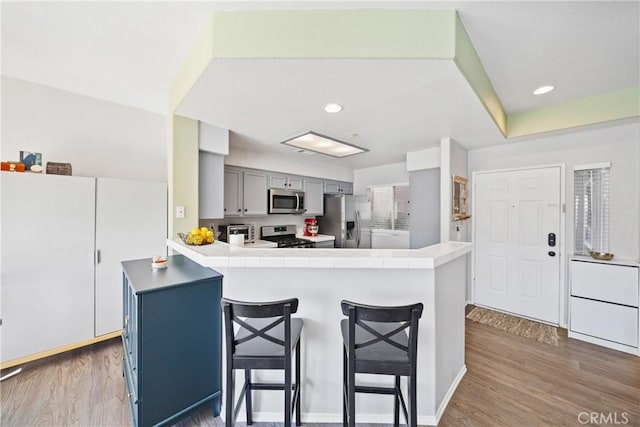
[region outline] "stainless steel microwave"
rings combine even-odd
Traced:
[[[304,199],[306,194],[302,191],[275,189],[269,189],[269,214],[303,214],[305,211]]]

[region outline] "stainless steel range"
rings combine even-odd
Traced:
[[[280,225],[276,226],[261,226],[261,239],[277,243],[277,248],[315,248],[315,242],[307,239],[298,238],[295,236],[296,230],[296,225]]]

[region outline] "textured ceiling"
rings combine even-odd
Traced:
[[[461,2],[319,2],[315,1],[281,2],[2,2],[2,74],[163,114],[167,113],[169,87],[195,38],[212,11],[245,9],[434,8],[456,9],[507,113],[519,112],[627,87],[640,86],[640,3],[636,1],[568,2],[541,1]],[[410,70],[395,70],[391,60],[376,74],[355,78],[347,84],[336,82],[349,100],[357,97],[358,106],[351,112],[346,108],[335,131],[342,136],[356,132],[360,136],[382,134],[376,126],[384,120],[397,125],[385,136],[395,135],[383,145],[372,144],[394,158],[408,149],[429,147],[439,137],[450,136],[469,148],[504,142],[478,113],[480,107],[472,101],[459,105],[448,98],[450,93],[431,94],[429,106],[415,99],[399,79],[413,80],[402,74]],[[309,123],[304,109],[289,105],[296,97],[282,81],[265,87],[265,77],[271,71],[273,79],[280,79],[279,72],[291,79],[290,70],[260,67],[240,68],[229,63],[225,72],[235,72],[217,90],[235,104],[237,116],[213,108],[208,114],[210,123],[228,124],[239,139],[259,145],[274,143]],[[377,107],[385,100],[367,84],[382,78],[396,93],[385,92],[383,96],[394,99],[394,107],[383,112]],[[283,110],[278,114],[261,112],[252,105],[260,105],[260,86],[269,90],[269,101]],[[556,85],[556,91],[543,97],[534,97],[531,90],[542,84]],[[418,106],[429,113],[420,118],[424,123],[406,123],[417,118],[410,113]],[[245,126],[251,123],[266,136],[254,140],[255,133]],[[242,77],[253,91],[235,86]],[[430,76],[419,90],[427,93]],[[314,83],[327,93],[329,85]],[[371,153],[371,164],[380,162]],[[467,90],[460,99],[467,99]]]

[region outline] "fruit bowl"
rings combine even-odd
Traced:
[[[200,228],[195,228],[188,233],[178,233],[178,235],[183,242],[188,245],[192,245],[197,246],[207,245],[213,243],[215,239],[214,236],[213,231],[209,230],[205,227]]]

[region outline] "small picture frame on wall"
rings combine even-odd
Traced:
[[[43,169],[42,164],[42,153],[26,151],[20,150],[20,162],[24,164],[27,172],[41,173]]]
[[[452,216],[454,221],[464,220],[470,218],[468,211],[468,203],[467,205],[468,193],[467,187],[468,179],[454,175],[452,185]]]

